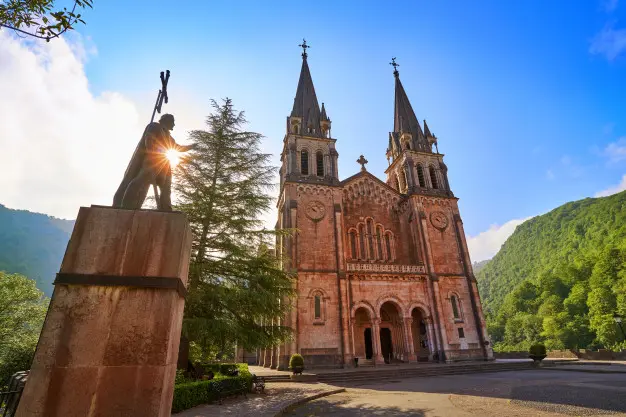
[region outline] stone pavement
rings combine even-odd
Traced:
[[[277,382],[275,383],[266,383],[265,394],[248,394],[247,399],[241,396],[224,399],[223,404],[214,403],[201,405],[185,411],[172,415],[172,417],[202,417],[235,416],[273,417],[279,415],[289,407],[318,397],[344,391],[344,389],[322,383],[287,383]]]
[[[607,415],[626,416],[626,374],[596,374],[576,372],[562,372],[546,370],[527,370],[516,372],[506,372],[405,379],[382,383],[374,381],[370,384],[348,388],[345,393],[336,394],[309,402],[290,411],[286,415],[292,417],[364,417],[375,416],[398,417],[468,417],[472,416],[491,417],[524,417],[603,416]]]

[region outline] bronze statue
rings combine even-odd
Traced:
[[[155,193],[157,198],[157,209],[165,211],[171,211],[171,182],[172,176],[171,165],[165,153],[169,150],[174,150],[180,152],[186,152],[193,149],[196,145],[182,146],[177,144],[170,134],[175,125],[174,116],[170,114],[163,114],[158,122],[153,122],[147,125],[128,166],[123,179],[114,197],[113,207],[132,209],[140,209],[147,195],[150,185],[159,186],[160,193]]]

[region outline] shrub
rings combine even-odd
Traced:
[[[290,359],[289,366],[290,369],[297,368],[303,368],[304,366],[304,361],[303,357],[299,354],[298,355],[297,353],[292,355]]]
[[[218,391],[229,391],[244,384],[248,392],[251,388],[252,384],[252,377],[247,364],[229,364],[239,371],[239,375],[234,377],[229,377],[222,375],[217,375],[213,380],[203,381],[186,382],[174,385],[174,396],[172,406],[172,413],[179,412],[194,407],[198,405],[212,402],[218,399]]]
[[[532,345],[531,346],[529,350],[529,354],[533,356],[542,356],[546,355],[546,348],[544,344],[542,343],[536,343]]]

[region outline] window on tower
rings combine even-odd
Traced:
[[[431,180],[432,186],[434,189],[438,189],[439,188],[437,179],[436,172],[433,166],[430,166],[429,169],[430,176]]]
[[[314,310],[315,315],[314,318],[316,319],[320,319],[321,317],[321,299],[320,295],[316,295],[314,299]]]
[[[417,171],[419,186],[423,188],[426,186],[425,181],[424,173],[423,168],[421,165],[417,165]]]
[[[451,305],[454,319],[456,320],[460,320],[461,319],[460,312],[458,304],[458,299],[456,295],[452,295],[450,298]]]
[[[322,177],[324,176],[324,158],[322,153],[318,151],[316,155],[316,160],[317,176]]]
[[[308,153],[306,150],[302,150],[301,153],[301,174],[303,175],[307,175],[309,174],[308,161],[309,163]]]

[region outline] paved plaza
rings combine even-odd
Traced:
[[[293,417],[334,416],[388,416],[427,417],[504,416],[508,417],[537,416],[541,417],[572,416],[596,416],[613,415],[626,416],[626,373],[599,373],[547,370],[522,371],[473,374],[407,379],[346,386],[348,391],[312,401],[290,411],[287,415]]]

